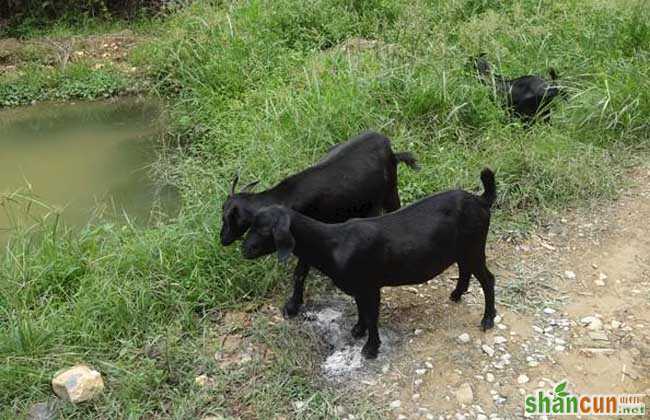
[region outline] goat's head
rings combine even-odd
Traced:
[[[251,259],[257,258],[271,253],[277,251],[278,258],[280,262],[286,262],[295,247],[295,241],[290,231],[291,221],[290,212],[285,207],[276,205],[263,208],[256,214],[246,237],[242,245],[242,251],[245,259]]]
[[[486,53],[482,53],[477,56],[471,57],[469,61],[468,66],[475,75],[482,79],[491,78],[492,68],[489,62],[488,62]]]
[[[239,193],[235,193],[235,189],[240,175],[236,175],[231,186],[231,192],[224,204],[222,210],[222,225],[220,234],[221,244],[225,246],[229,245],[244,235],[250,226],[254,217],[254,211],[250,203],[250,199],[252,189],[259,181],[252,182],[244,187]]]

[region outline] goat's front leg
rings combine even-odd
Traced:
[[[355,296],[355,301],[357,306],[358,314],[358,320],[352,329],[351,332],[352,337],[356,339],[361,338],[364,336],[367,330],[366,323],[364,317],[362,306],[360,298]]]
[[[361,302],[363,309],[363,315],[368,331],[368,339],[362,350],[362,355],[367,359],[374,359],[377,357],[379,348],[381,344],[378,331],[379,306],[380,304],[380,288],[371,290],[361,297]]]
[[[310,266],[301,259],[300,258],[295,269],[293,277],[294,286],[292,295],[286,302],[283,309],[283,315],[287,318],[295,317],[298,313],[300,306],[303,302],[304,283],[309,271]]]

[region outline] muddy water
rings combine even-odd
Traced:
[[[145,224],[151,220],[152,212],[174,213],[177,201],[176,192],[172,189],[161,185],[152,179],[150,167],[155,157],[155,142],[160,136],[159,106],[129,98],[121,101],[58,105],[50,104],[0,111],[0,242],[5,240],[19,226],[32,226],[47,217],[50,222],[57,214],[68,227],[80,227],[88,223],[107,220]]]

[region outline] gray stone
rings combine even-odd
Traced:
[[[27,414],[27,420],[55,420],[58,416],[55,402],[50,401],[48,402],[42,402],[34,404],[31,406]]]

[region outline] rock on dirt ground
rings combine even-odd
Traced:
[[[557,382],[568,379],[568,391],[578,393],[650,393],[650,224],[641,221],[650,220],[650,170],[642,168],[631,174],[637,186],[624,193],[618,201],[583,210],[568,212],[525,238],[507,236],[488,244],[489,264],[496,277],[499,316],[494,329],[484,333],[479,327],[484,305],[482,291],[473,279],[469,291],[457,305],[447,299],[457,278],[453,268],[427,284],[413,287],[388,288],[383,291],[380,326],[392,334],[386,347],[382,344],[378,362],[342,358],[336,366],[346,366],[345,374],[333,375],[325,369],[327,379],[336,380],[339,390],[343,386],[374,397],[390,418],[522,418],[524,396],[539,389],[550,390]],[[335,341],[327,343],[333,353],[363,344],[350,341],[349,331],[354,321],[354,304],[343,297],[335,307],[323,305],[343,315],[308,313],[306,319]]]

